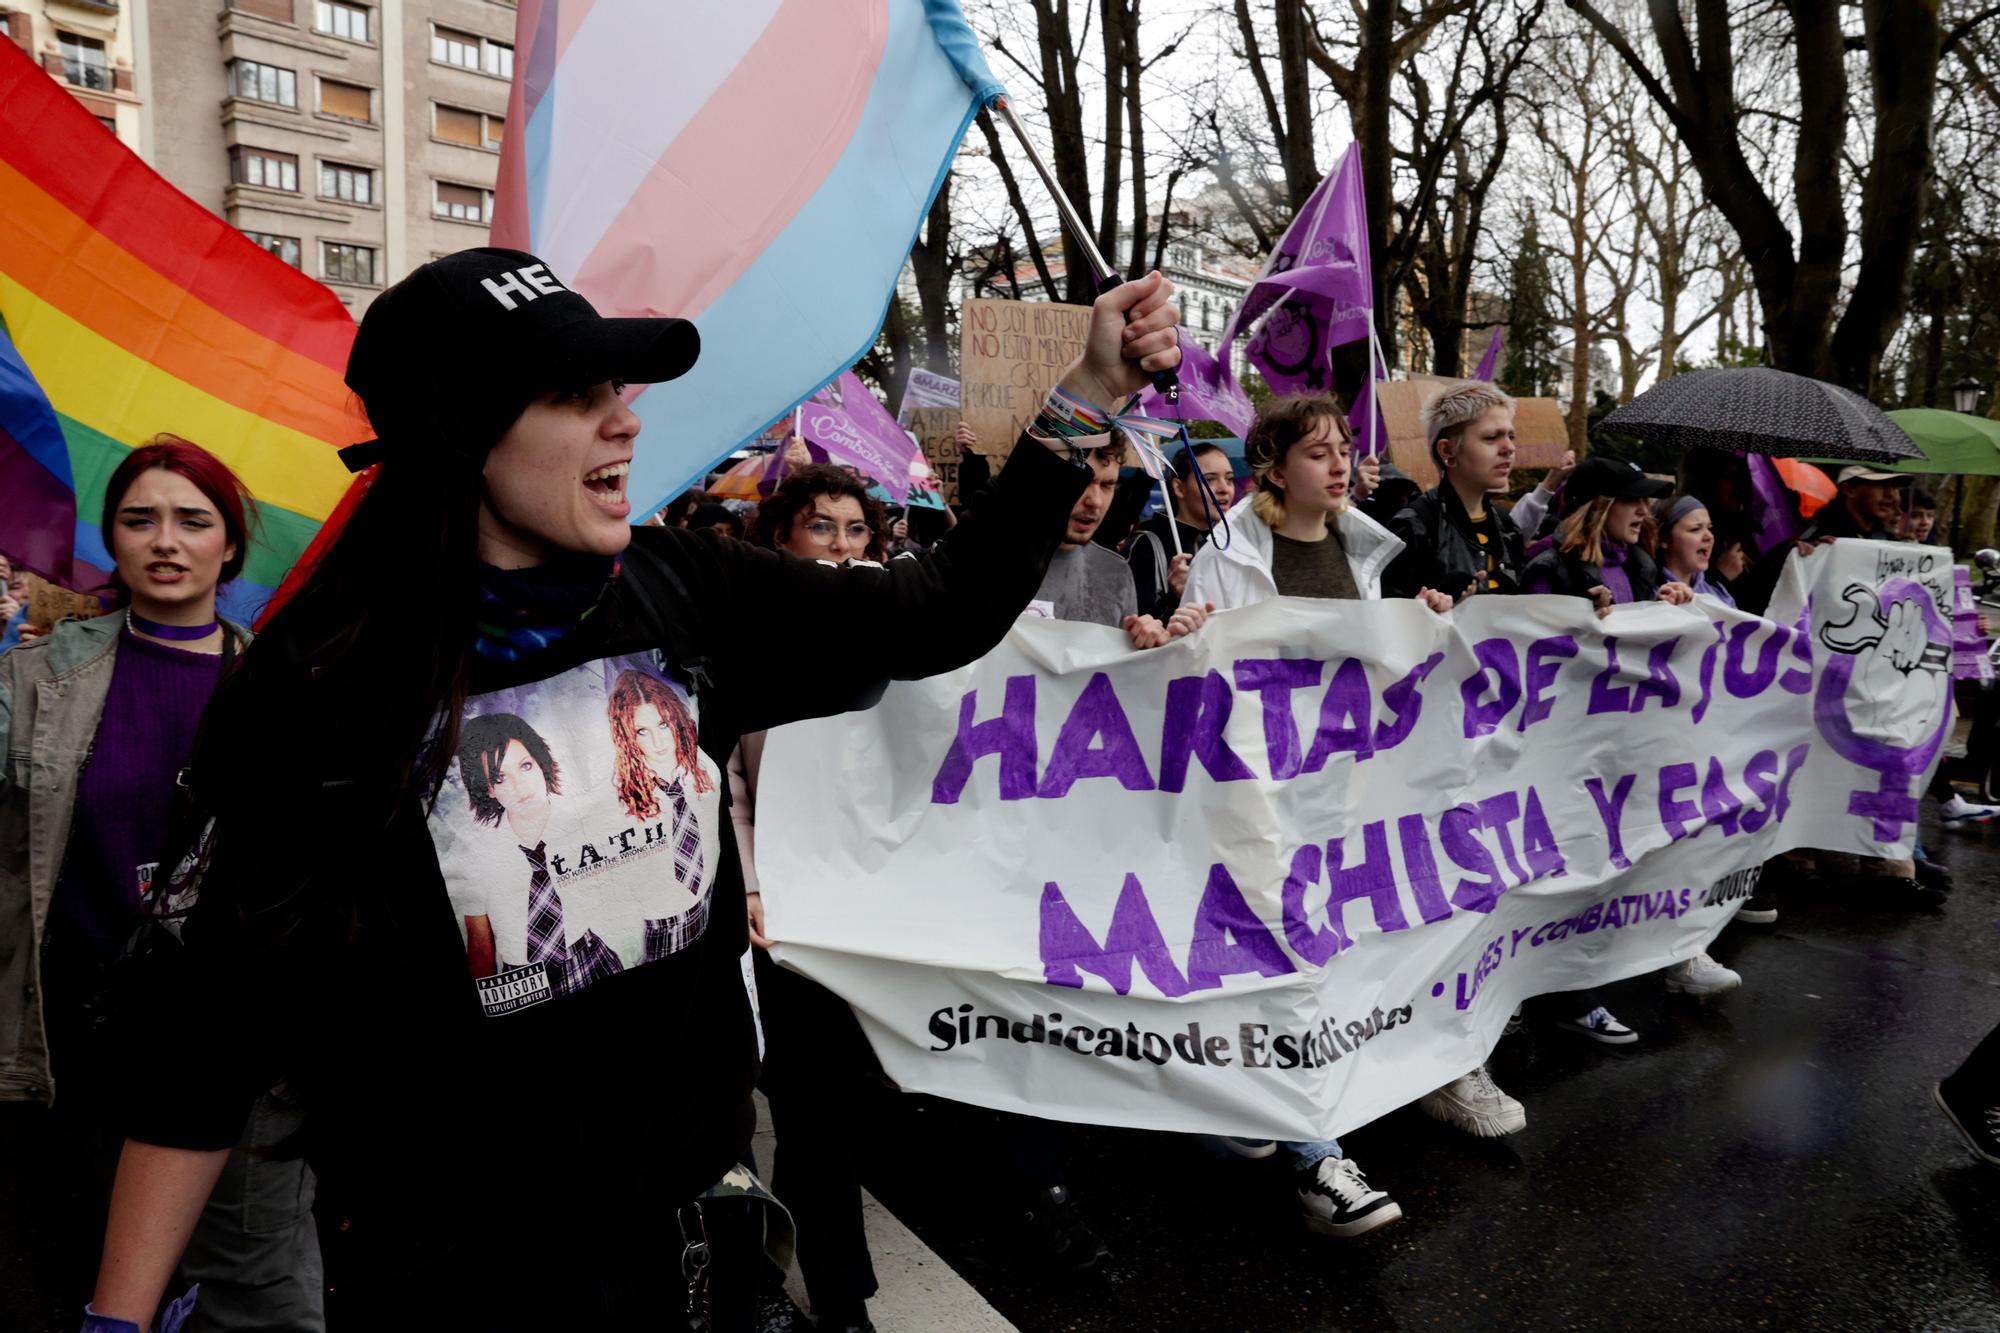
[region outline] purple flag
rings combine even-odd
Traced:
[[[1490,383],[1493,379],[1502,342],[1502,327],[1495,327],[1488,347],[1473,377],[1476,380]]]
[[[913,458],[919,446],[897,423],[851,369],[803,403],[803,431],[807,443],[825,452],[831,462],[849,466],[883,486],[900,503],[907,498]]]
[[[1379,356],[1371,355],[1372,373],[1366,394],[1359,395],[1349,414],[1349,425],[1354,435],[1352,451],[1356,457],[1368,457],[1383,454],[1388,443],[1388,428],[1373,387],[1377,383],[1387,381],[1389,377],[1386,365]],[[1373,430],[1371,434],[1370,421],[1371,412],[1373,419]]]
[[[1369,337],[1372,325],[1373,280],[1358,146],[1350,146],[1336,170],[1324,179],[1294,219],[1225,330],[1220,355],[1225,363],[1237,335],[1256,326],[1245,353],[1277,394],[1325,392],[1331,388],[1330,348]]]
[[[1749,471],[1751,490],[1750,516],[1754,525],[1753,538],[1760,554],[1765,554],[1796,538],[1802,529],[1795,501],[1769,457],[1754,453],[1743,455]]]
[[[1182,359],[1177,372],[1181,391],[1178,411],[1169,410],[1157,390],[1149,385],[1141,394],[1134,410],[1150,417],[1216,421],[1240,438],[1246,437],[1254,421],[1255,409],[1230,370],[1228,362],[1207,351],[1183,326],[1177,330]]]

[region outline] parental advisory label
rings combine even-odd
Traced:
[[[504,1015],[552,998],[554,989],[545,963],[536,963],[478,980],[479,995],[484,1013],[488,1016]]]

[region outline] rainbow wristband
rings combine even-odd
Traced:
[[[1053,438],[1071,438],[1104,434],[1110,429],[1109,414],[1105,409],[1072,394],[1058,385],[1051,389],[1031,427],[1034,433]]]

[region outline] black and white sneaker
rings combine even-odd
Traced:
[[[1955,1095],[1941,1082],[1934,1087],[1934,1099],[1975,1155],[1990,1165],[2000,1166],[2000,1104],[1986,1104]]]
[[[1348,1157],[1327,1157],[1310,1167],[1295,1171],[1295,1187],[1306,1226],[1317,1233],[1344,1238],[1358,1236],[1402,1218],[1402,1209],[1387,1194],[1368,1185],[1358,1165]]]
[[[1064,1186],[1037,1190],[1024,1219],[1033,1244],[1042,1257],[1071,1272],[1087,1272],[1109,1255],[1108,1246],[1080,1216]]]

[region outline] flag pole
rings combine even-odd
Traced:
[[[1178,534],[1179,520],[1172,501],[1167,480],[1167,468],[1163,467],[1159,475],[1159,486],[1164,508],[1169,520],[1168,527],[1175,558],[1185,553]]]
[[[1100,293],[1122,281],[1098,249],[1084,220],[1060,187],[1052,171],[1034,144],[1004,95],[995,99],[992,105],[1007,123],[1056,205],[1064,226],[1083,253],[1091,269],[1096,287]],[[1151,381],[1167,405],[1178,410],[1180,389],[1176,370],[1170,369],[1150,373]]]

